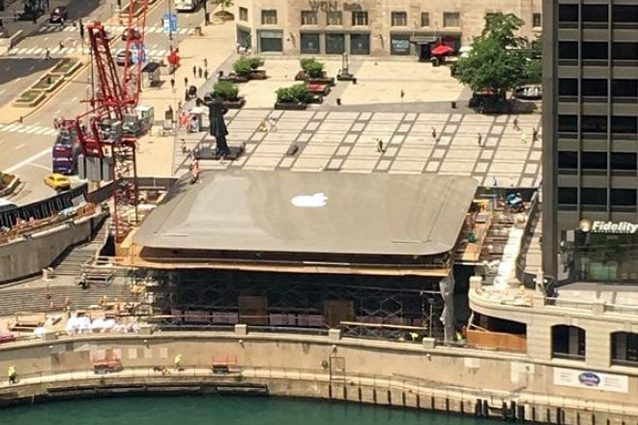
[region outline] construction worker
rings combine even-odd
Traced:
[[[9,366],[7,372],[8,376],[9,384],[15,384],[17,381],[16,374],[16,370],[14,366]]]
[[[177,371],[179,371],[181,367],[182,354],[179,354],[175,356],[174,361],[174,369]]]

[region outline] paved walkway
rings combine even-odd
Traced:
[[[537,187],[541,179],[541,140],[532,143],[532,128],[540,128],[541,115],[537,114],[518,116],[520,130],[513,128],[514,116],[503,115],[497,116],[455,113],[353,112],[323,111],[279,111],[246,109],[228,112],[229,144],[233,146],[246,142],[247,154],[236,162],[220,161],[201,161],[202,169],[224,169],[228,167],[269,170],[414,173],[435,173],[473,176],[481,185],[504,187]],[[277,120],[276,131],[264,132],[258,130],[258,125],[266,116]],[[174,164],[182,164],[181,173],[186,172],[190,162],[178,151]],[[295,156],[286,156],[290,144],[296,144],[300,149]],[[384,153],[377,152],[379,140],[383,141]],[[436,139],[432,137],[432,128],[436,129]],[[481,146],[477,142],[481,134]]]

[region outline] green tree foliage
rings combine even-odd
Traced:
[[[526,38],[518,36],[517,32],[524,22],[513,14],[505,14],[499,13],[486,17],[486,26],[481,35],[473,39],[471,51],[467,57],[461,58],[457,61],[454,74],[455,78],[476,92],[489,90],[498,95],[500,99],[505,99],[507,91],[511,90],[527,82],[530,76],[529,62],[529,43]]]
[[[278,103],[307,103],[310,99],[310,95],[304,83],[300,84],[297,84],[290,87],[284,87],[277,89],[276,94]]]
[[[323,76],[324,64],[318,61],[314,58],[305,58],[300,60],[300,64],[307,77],[314,78],[320,78]]]
[[[214,86],[214,94],[223,100],[230,101],[234,101],[238,99],[239,90],[236,85],[229,81],[222,81],[217,82]]]

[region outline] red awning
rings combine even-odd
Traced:
[[[441,56],[449,54],[453,52],[455,50],[449,46],[442,44],[432,49],[430,53],[435,56]]]

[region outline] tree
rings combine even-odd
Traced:
[[[454,75],[457,80],[469,86],[474,92],[491,91],[500,99],[505,100],[507,92],[519,86],[527,81],[528,73],[528,55],[525,48],[530,44],[526,38],[518,36],[517,32],[524,22],[513,14],[506,14],[498,13],[486,17],[486,24],[481,35],[473,39],[471,51],[467,57],[460,58],[456,64]]]

